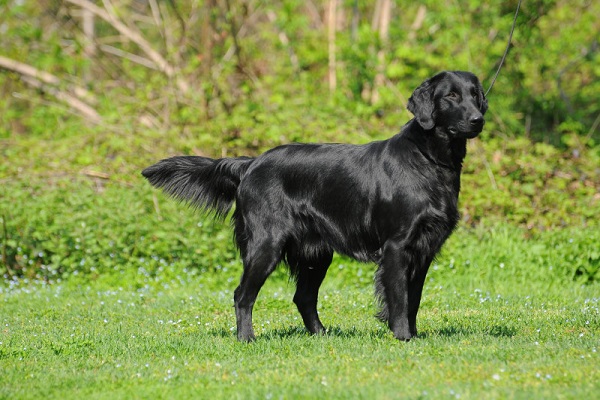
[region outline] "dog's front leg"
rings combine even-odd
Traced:
[[[409,255],[403,245],[395,241],[388,241],[384,246],[382,254],[380,277],[380,284],[382,284],[384,305],[388,311],[388,324],[395,337],[400,340],[406,341],[410,340],[412,336],[409,321],[409,294],[408,287],[409,283],[410,259]]]

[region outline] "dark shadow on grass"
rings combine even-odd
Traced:
[[[304,327],[296,326],[291,326],[287,328],[280,328],[257,333],[257,339],[279,339],[292,338],[309,337],[313,336],[318,337],[330,337],[351,338],[362,337],[366,339],[381,339],[390,333],[387,330],[381,329],[374,330],[370,329],[344,328],[337,326],[328,328],[325,334],[321,335],[314,335],[307,331]],[[222,328],[220,329],[212,329],[208,332],[212,336],[225,338],[229,337],[236,338],[236,332]]]
[[[269,338],[280,338],[303,337],[324,337],[353,338],[376,339],[385,337],[388,333],[386,330],[360,329],[355,327],[349,328],[345,328],[337,326],[326,328],[326,333],[322,335],[314,335],[309,332],[303,327],[292,327],[280,329],[277,329],[263,333],[260,337]]]
[[[509,338],[513,337],[517,334],[517,330],[513,327],[497,325],[495,325],[488,327],[483,327],[479,328],[460,326],[449,326],[418,333],[417,338],[425,339],[429,337],[433,337],[437,336],[449,338],[449,337],[462,336],[486,335],[491,337],[500,338],[504,337]]]
[[[213,328],[208,331],[208,334],[215,337],[228,338],[228,337],[235,338],[236,336],[236,331],[223,328],[215,329]]]
[[[506,337],[510,338],[516,335],[517,331],[514,327],[496,325],[490,327],[487,332],[490,336],[497,337]]]
[[[480,335],[498,338],[512,338],[517,334],[517,330],[513,327],[500,325],[491,325],[493,326],[479,328],[462,326],[447,326],[437,329],[433,329],[419,332],[416,339],[426,339],[434,337],[441,337],[448,338],[460,336],[471,336]],[[335,326],[327,329],[323,337],[356,338],[363,338],[366,340],[381,339],[392,334],[386,329],[359,329],[355,327],[349,328],[343,328],[339,326]],[[314,336],[318,337],[320,335],[313,335],[307,331],[304,327],[298,326],[291,326],[287,328],[279,328],[258,333],[257,338],[265,340],[274,339],[297,338]],[[236,339],[236,330],[221,329],[212,329],[208,332],[211,336]]]

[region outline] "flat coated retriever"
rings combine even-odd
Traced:
[[[216,159],[192,156],[179,156],[163,160],[141,172],[151,184],[178,198],[223,218],[236,202],[236,207],[232,217],[235,239],[243,260],[243,275],[234,295],[238,340],[253,341],[252,309],[260,289],[279,263],[286,263],[297,285],[294,300],[308,330],[316,335],[326,332],[317,313],[318,292],[335,251],[363,262],[378,263],[375,279],[376,292],[382,306],[378,318],[387,322],[396,339],[408,341],[417,334],[416,321],[426,274],[431,263],[459,220],[457,207],[462,163],[466,153],[466,141],[482,132],[487,104],[481,85],[476,76],[467,72],[441,72],[421,84],[410,97],[407,108],[416,116],[402,128],[400,133],[387,140],[361,145],[339,144],[292,144],[276,147],[255,158],[244,157]]]

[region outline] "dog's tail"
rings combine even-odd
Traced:
[[[194,156],[178,156],[163,160],[143,170],[142,175],[154,186],[161,189],[173,197],[186,202],[205,211],[214,212],[217,217],[224,217],[229,211],[235,199],[235,194],[243,176],[255,158],[245,157],[216,159]]]

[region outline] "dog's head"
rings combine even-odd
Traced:
[[[422,83],[414,92],[409,99],[407,109],[414,114],[416,120],[423,129],[430,130],[436,127],[444,131],[452,138],[474,138],[482,131],[485,121],[483,116],[489,107],[483,91],[482,85],[473,73],[458,71],[449,71],[440,73]]]

